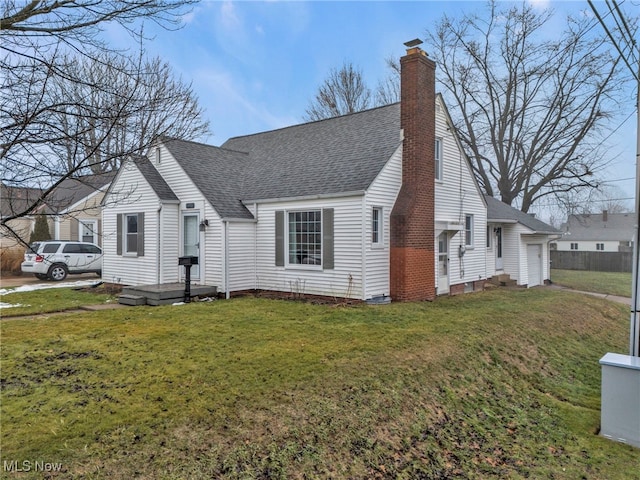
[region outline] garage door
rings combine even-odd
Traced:
[[[528,288],[542,284],[542,245],[536,244],[529,244],[527,247],[528,280]]]

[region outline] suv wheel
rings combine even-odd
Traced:
[[[61,264],[56,264],[51,267],[48,272],[48,276],[51,280],[56,281],[62,281],[67,277],[68,271],[65,265]]]

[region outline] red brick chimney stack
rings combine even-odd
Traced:
[[[401,69],[401,126],[403,133],[402,174],[402,186],[391,214],[390,286],[392,299],[396,301],[409,301],[432,300],[436,297],[434,219],[435,151],[435,64],[418,46],[421,42],[417,40],[406,43],[408,53],[400,59]]]

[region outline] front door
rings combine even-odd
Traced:
[[[496,237],[495,242],[496,251],[495,254],[495,271],[503,270],[504,266],[503,265],[503,251],[502,253],[503,248],[502,241],[502,227],[498,227],[494,229]]]
[[[447,232],[442,232],[438,238],[438,278],[437,293],[440,295],[449,293],[449,271],[448,240],[449,240]]]
[[[183,231],[182,256],[194,256],[199,257],[200,247],[199,216],[197,213],[183,213]],[[200,278],[199,269],[199,260],[197,265],[192,266],[190,271],[191,279],[194,280]],[[182,270],[180,274],[183,279],[185,274],[185,267],[180,267]]]

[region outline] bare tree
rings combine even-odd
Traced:
[[[145,40],[143,21],[152,21],[168,29],[178,28],[183,14],[195,0],[35,0],[21,3],[11,0],[3,2],[0,35],[0,68],[3,72],[0,112],[0,172],[4,185],[32,187],[41,194],[3,216],[0,225],[3,231],[23,241],[10,227],[10,221],[39,211],[56,187],[66,179],[87,172],[100,172],[112,167],[121,158],[142,152],[157,134],[167,133],[169,124],[183,114],[192,116],[175,130],[181,135],[197,135],[207,129],[190,88],[173,78],[168,67],[158,61],[145,62],[142,46]],[[108,24],[119,24],[139,47],[140,53],[130,58],[131,52],[114,50],[100,38],[101,29]]]
[[[388,57],[385,61],[386,65],[390,71],[388,75],[383,80],[379,81],[376,90],[375,101],[376,105],[386,105],[399,102],[400,100],[400,66],[399,61],[392,57]]]
[[[470,156],[476,176],[485,192],[494,197],[497,193],[505,203],[511,204],[517,199],[523,212],[527,212],[533,203],[544,197],[598,186],[597,175],[607,163],[601,151],[602,131],[616,113],[615,94],[625,80],[621,74],[619,57],[612,56],[605,40],[593,30],[594,20],[587,16],[567,19],[566,30],[555,39],[549,39],[548,23],[553,13],[549,10],[541,12],[525,3],[500,11],[492,1],[485,13],[467,15],[457,20],[445,15],[428,38],[441,74],[440,81],[462,142]]]
[[[361,111],[370,107],[372,103],[372,92],[363,79],[362,72],[349,62],[345,62],[340,69],[332,69],[328,76],[320,87],[314,99],[306,110],[305,121],[313,121]]]

